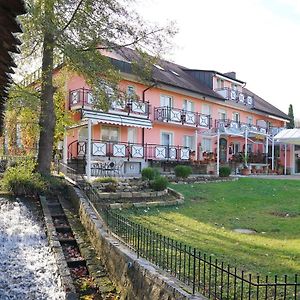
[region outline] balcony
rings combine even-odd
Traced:
[[[254,100],[252,96],[245,93],[239,92],[239,91],[228,88],[223,88],[219,89],[214,90],[220,95],[226,99],[229,100],[251,107],[254,107]]]
[[[197,112],[193,112],[175,108],[165,106],[163,107],[158,107],[154,108],[154,118],[156,121],[165,122],[175,123],[179,124],[186,125],[193,127],[201,127],[210,128],[211,126],[211,119],[210,115],[202,114]]]
[[[91,144],[91,152],[93,159],[102,158],[121,158],[129,160],[132,159],[157,160],[172,160],[176,161],[185,160],[189,160],[190,156],[190,150],[188,147],[171,145],[145,144],[138,143],[118,142],[109,141],[93,140]],[[73,141],[68,147],[68,159],[81,158],[86,158],[86,149],[87,149],[85,141]]]
[[[227,119],[223,120],[224,119],[220,119],[215,121],[215,127],[219,129],[222,134],[222,132],[226,133],[231,134],[229,133],[235,134],[233,133],[240,134],[244,134],[246,130],[251,134],[251,133],[258,134],[262,134],[264,135],[269,133],[269,128],[262,127],[257,125],[249,124],[241,122],[237,122],[232,120]]]
[[[110,108],[107,113],[122,115],[129,115],[147,118],[149,118],[150,108],[149,102],[144,102],[136,100],[130,100],[132,99],[126,100],[121,99],[119,100],[112,101]],[[69,110],[86,109],[94,109],[94,100],[93,95],[91,90],[82,88],[80,89],[72,90],[69,94]]]

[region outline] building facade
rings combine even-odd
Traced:
[[[152,80],[149,84],[142,83],[132,71],[132,61],[137,60],[137,54],[131,49],[107,53],[113,65],[119,70],[122,77],[120,88],[127,95],[122,99],[115,99],[111,90],[112,99],[109,111],[103,111],[95,108],[92,90],[80,76],[74,75],[68,81],[67,87],[69,92],[66,108],[73,111],[77,125],[67,129],[64,144],[64,162],[73,167],[81,168],[88,176],[119,175],[135,176],[146,166],[153,165],[163,167],[180,163],[191,164],[195,171],[214,174],[218,173],[220,165],[230,165],[234,173],[240,172],[245,164],[254,172],[298,172],[298,162],[294,147],[277,144],[273,137],[285,126],[289,119],[287,115],[246,88],[246,83],[236,78],[236,74],[232,72],[223,74],[212,70],[193,70],[165,61],[153,65]]]

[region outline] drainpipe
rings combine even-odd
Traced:
[[[153,83],[151,86],[147,87],[144,91],[143,89],[142,96],[142,102],[145,103],[145,93],[149,90],[157,85],[157,82]],[[145,128],[142,128],[142,144],[144,147],[145,139]],[[148,108],[149,110],[149,105]],[[149,111],[148,114],[149,116]]]

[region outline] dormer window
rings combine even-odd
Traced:
[[[219,89],[223,89],[224,87],[224,80],[219,78],[217,78],[217,88]]]

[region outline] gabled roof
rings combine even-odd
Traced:
[[[165,84],[184,89],[190,91],[198,93],[205,96],[209,96],[220,100],[224,100],[219,94],[215,92],[204,84],[197,80],[186,72],[185,73],[186,68],[165,60],[161,60],[156,64],[164,69],[162,70],[154,66],[153,65],[152,81]],[[135,61],[140,61],[140,58],[137,52],[129,48],[122,48],[117,51],[119,55],[122,55],[126,60],[130,62]],[[177,73],[178,75],[174,74]]]
[[[272,115],[277,117],[282,118],[286,120],[290,120],[289,116],[271,104],[257,95],[246,88],[244,88],[242,89],[246,92],[245,93],[253,97],[254,101],[254,110],[258,110],[258,111]]]
[[[245,82],[230,77],[227,73],[225,74],[212,70],[196,70],[187,68],[165,60],[160,60],[157,64],[161,67],[153,67],[153,71],[152,78],[154,82],[162,83],[168,85],[179,88],[198,93],[203,96],[208,96],[218,101],[223,102],[227,100],[217,93],[211,88],[204,83],[192,76],[190,72],[194,71],[211,72],[244,84]],[[251,91],[245,88],[243,88],[246,94],[251,95],[254,99],[254,107],[251,109],[287,120],[290,118],[283,112]],[[129,63],[133,61],[139,62],[140,58],[138,52],[129,48],[122,48],[115,51]],[[233,101],[229,101],[235,106]]]

